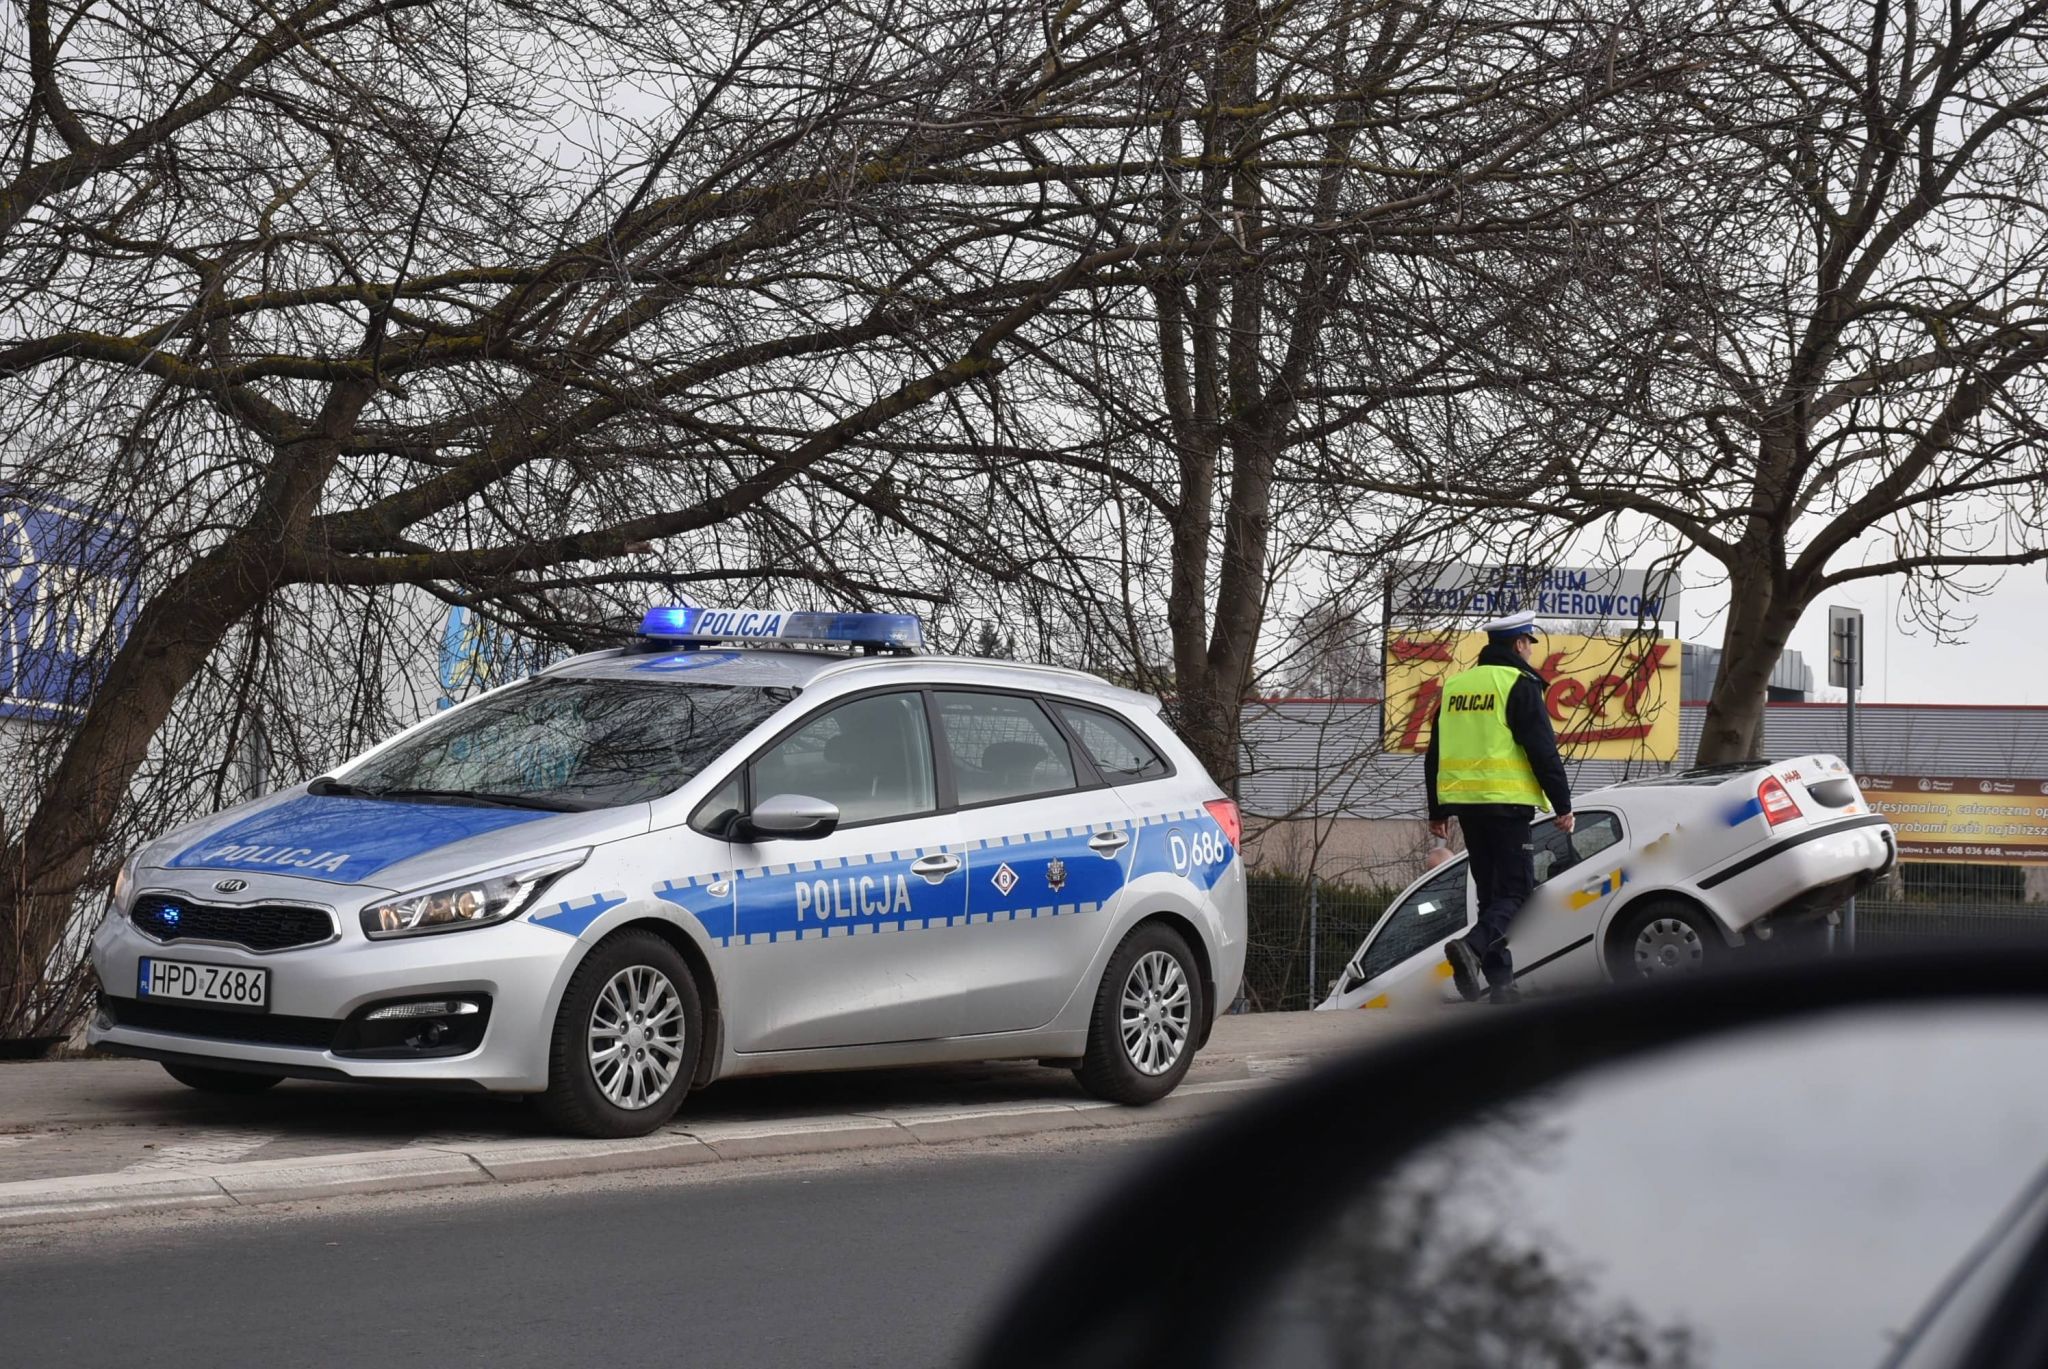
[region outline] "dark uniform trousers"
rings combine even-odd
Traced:
[[[1506,987],[1514,983],[1513,964],[1507,941],[1509,924],[1535,888],[1531,826],[1533,809],[1524,810],[1522,816],[1481,815],[1452,807],[1466,844],[1478,901],[1477,925],[1464,938],[1479,955],[1489,986]]]

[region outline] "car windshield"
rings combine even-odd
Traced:
[[[487,696],[406,738],[348,772],[345,791],[376,796],[437,796],[482,802],[516,800],[565,809],[598,808],[641,802],[669,793],[691,779],[790,696],[786,690],[597,679],[542,678]]]

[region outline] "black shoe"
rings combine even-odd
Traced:
[[[1479,956],[1462,937],[1445,943],[1445,958],[1451,967],[1455,986],[1466,1002],[1476,1002],[1484,991],[1484,977]]]
[[[1499,1005],[1519,1003],[1522,998],[1519,988],[1511,984],[1491,988],[1488,995],[1490,1004]]]

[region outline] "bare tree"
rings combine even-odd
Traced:
[[[1018,143],[1033,164],[1018,170],[1065,210],[1039,231],[1121,248],[1155,243],[1144,270],[1090,279],[1019,331],[1028,360],[990,385],[992,430],[952,457],[962,469],[940,486],[954,499],[964,480],[983,494],[961,502],[975,519],[947,542],[947,555],[982,572],[982,591],[1025,603],[1029,617],[1169,702],[1172,719],[1212,773],[1229,785],[1240,769],[1238,707],[1262,666],[1261,632],[1292,572],[1341,585],[1377,585],[1372,566],[1437,529],[1426,503],[1361,499],[1355,474],[1386,467],[1386,445],[1433,450],[1440,438],[1417,415],[1521,378],[1493,358],[1578,262],[1581,219],[1601,215],[1647,154],[1630,139],[1628,110],[1657,94],[1685,64],[1682,30],[1630,8],[1561,0],[1531,9],[1483,0],[1342,0],[1266,9],[1238,0],[1150,8],[1158,56],[1120,96]],[[947,520],[934,500],[905,513],[928,528]]]
[[[1706,764],[1760,753],[1766,680],[1801,615],[1832,587],[1877,576],[1908,574],[1918,613],[1939,633],[1982,575],[2048,557],[2048,388],[2048,122],[2048,6],[2016,0],[1949,8],[1866,0],[1722,1],[1698,41],[1681,108],[1669,110],[1662,189],[1635,220],[1588,234],[1588,267],[1548,312],[1546,346],[1530,353],[1529,384],[1512,407],[1479,407],[1465,417],[1493,431],[1484,457],[1419,467],[1373,488],[1592,529],[1714,559],[1732,599],[1698,761]]]
[[[861,443],[884,433],[955,441],[1022,328],[1075,284],[1144,260],[1154,243],[1033,238],[1065,208],[1008,191],[1000,150],[1030,125],[1124,82],[1153,42],[1116,4],[1069,10],[1049,32],[1040,10],[972,0],[918,7],[795,0],[761,6],[384,3],[316,0],[290,11],[196,3],[123,10],[33,0],[9,28],[0,104],[0,480],[121,513],[139,530],[140,609],[76,725],[49,740],[29,816],[9,829],[0,890],[0,1030],[7,1029],[87,889],[110,878],[121,814],[181,704],[200,688],[253,705],[278,662],[279,622],[323,602],[345,634],[377,620],[349,614],[411,584],[539,626],[565,617],[549,603],[638,583],[817,583],[824,521],[793,531],[792,511],[878,499]]]

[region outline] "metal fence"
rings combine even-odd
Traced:
[[[1331,984],[1399,889],[1330,883],[1307,877],[1260,873],[1248,880],[1248,945],[1243,987],[1232,1011],[1277,1011],[1309,1009],[1327,997]],[[1857,899],[1857,944],[1864,949],[1941,941],[2048,938],[2048,906],[2039,883],[2029,901],[2025,867],[1912,862]]]
[[[1277,1011],[1309,1009],[1328,995],[1330,981],[1336,977],[1399,889],[1328,883],[1316,878],[1274,874],[1253,874],[1248,881],[1248,945],[1243,987],[1235,1011]]]
[[[1894,874],[1857,899],[1856,922],[1859,947],[1930,941],[2048,938],[2048,901],[2042,901],[2038,882],[2035,898],[2029,901],[2025,866],[1914,862],[1901,865]]]

